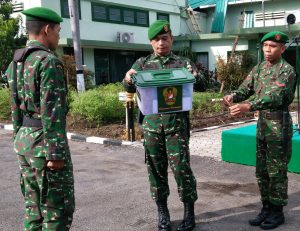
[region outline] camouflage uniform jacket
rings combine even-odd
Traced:
[[[253,95],[255,96],[248,101],[250,102],[252,111],[259,110],[267,110],[271,111],[282,110],[287,110],[289,105],[293,101],[296,81],[296,75],[293,67],[289,64],[283,59],[280,59],[277,63],[269,67],[266,61],[265,61],[260,64],[255,66],[238,89],[232,93],[233,97],[233,102],[240,102],[245,100]]]
[[[154,114],[145,116],[143,123],[143,129],[150,132],[159,133],[163,130],[166,134],[171,133],[180,129],[185,129],[186,127],[187,119],[186,121],[187,116],[186,112],[180,112],[178,113]],[[149,56],[140,58],[133,64],[132,69],[138,71],[149,70],[162,69],[179,68],[183,67],[187,68],[190,64],[195,71],[196,69],[195,65],[187,58],[175,55],[172,53],[164,57],[158,56],[153,53]],[[123,82],[126,90],[129,92],[135,92],[135,86],[132,84],[128,84]]]
[[[24,68],[22,63],[17,63],[17,92],[18,101],[12,97],[12,105],[11,103],[15,143],[15,151],[20,155],[25,155],[32,150],[35,157],[45,157],[49,160],[59,160],[65,158],[66,149],[68,149],[65,127],[66,123],[67,105],[66,95],[67,91],[66,84],[64,78],[63,65],[59,59],[54,54],[54,53],[37,41],[32,40],[28,42],[27,46],[38,46],[49,51],[41,50],[33,51],[26,59],[24,63]],[[22,127],[23,116],[25,116],[37,119],[41,119],[42,124],[42,128]],[[14,83],[13,61],[7,69],[6,73],[11,89]]]

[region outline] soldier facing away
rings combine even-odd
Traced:
[[[41,7],[35,7],[22,12],[26,17],[26,26],[29,36],[29,40],[25,48],[15,52],[14,59],[9,66],[6,73],[12,93],[12,116],[14,135],[14,149],[17,154],[21,176],[21,190],[25,200],[25,207],[24,230],[29,231],[54,230],[65,231],[70,229],[75,205],[74,194],[73,168],[65,130],[67,109],[67,88],[63,73],[63,65],[53,52],[58,47],[61,17],[55,12],[49,9]]]
[[[265,35],[261,40],[265,61],[255,66],[238,89],[224,97],[225,104],[229,106],[230,114],[234,116],[250,111],[259,111],[259,118],[257,123],[256,144],[256,176],[261,195],[262,207],[261,212],[253,219],[249,220],[250,225],[254,226],[258,226],[266,230],[275,228],[285,222],[283,211],[283,206],[287,205],[288,199],[287,191],[288,187],[287,166],[290,160],[292,151],[292,137],[293,133],[292,126],[292,120],[288,110],[289,105],[293,102],[296,82],[296,75],[293,67],[289,64],[281,57],[286,48],[285,45],[288,39],[287,35],[278,31],[274,31]],[[252,95],[255,96],[249,100],[244,102]],[[234,105],[231,103],[239,103]]]
[[[144,116],[142,124],[144,139],[144,143],[150,188],[150,192],[157,205],[159,219],[158,226],[158,230],[165,231],[171,230],[171,225],[169,211],[167,205],[167,199],[169,195],[168,176],[168,162],[173,172],[177,185],[180,199],[184,204],[184,217],[182,222],[176,230],[183,231],[192,230],[195,226],[194,203],[197,199],[196,180],[190,166],[189,141],[189,125],[188,112],[178,112],[176,113],[154,114]],[[128,92],[135,92],[135,87],[132,83],[131,76],[139,71],[146,70],[176,68],[187,67],[194,76],[198,75],[195,66],[191,63],[189,59],[175,55],[171,52],[173,40],[169,22],[162,20],[157,20],[149,27],[148,36],[154,52],[149,56],[138,59],[127,73],[123,81],[125,87]]]

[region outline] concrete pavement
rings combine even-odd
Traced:
[[[71,231],[150,231],[157,230],[157,216],[156,207],[149,195],[149,188],[143,150],[141,145],[131,146],[125,146],[103,145],[69,141],[74,165],[76,202],[76,210]],[[199,198],[196,203],[195,208],[197,224],[195,231],[254,231],[261,229],[249,226],[247,222],[249,218],[255,215],[260,208],[259,194],[254,174],[254,167],[227,163],[220,161],[220,140],[221,130],[233,128],[227,127],[191,134],[191,164],[198,183],[197,188]],[[0,129],[0,230],[7,231],[17,231],[22,229],[23,202],[18,183],[18,170],[16,157],[12,149],[11,131]],[[300,222],[298,218],[300,214],[300,175],[289,173],[289,205],[285,208],[286,218],[286,223],[276,231],[299,231]],[[176,185],[172,174],[169,170],[170,195],[169,202],[173,231],[179,223],[183,214],[183,207],[178,198]]]

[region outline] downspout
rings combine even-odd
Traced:
[[[265,27],[265,11],[264,4],[264,0],[262,0],[262,7],[263,21],[263,27]]]

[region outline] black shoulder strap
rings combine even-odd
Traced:
[[[15,102],[19,105],[18,93],[17,86],[17,64],[18,62],[22,62],[22,68],[21,73],[23,73],[24,63],[26,59],[31,53],[35,51],[42,50],[46,51],[50,53],[50,50],[47,49],[42,47],[36,46],[30,46],[25,48],[19,49],[17,49],[14,54],[13,61],[13,77],[12,92],[12,96]]]

